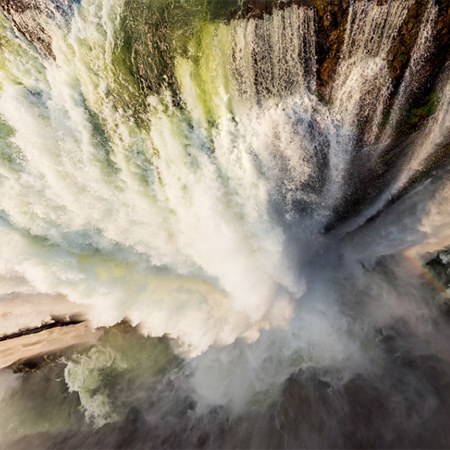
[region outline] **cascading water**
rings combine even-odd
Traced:
[[[350,7],[345,39],[341,56],[342,61],[339,67],[339,73],[333,87],[333,103],[335,112],[343,117],[344,125],[354,130],[358,120],[364,119],[365,133],[368,143],[372,143],[390,90],[390,78],[386,61],[387,54],[399,28],[406,16],[410,2],[389,2],[384,5],[378,5],[374,2],[362,2],[353,2]]]
[[[434,36],[433,31],[435,27],[438,13],[438,7],[434,2],[430,1],[423,17],[418,38],[410,58],[410,62],[402,82],[391,110],[391,115],[388,127],[385,129],[383,137],[394,132],[400,118],[402,111],[411,94],[412,91],[420,86],[420,82],[426,78],[426,65],[433,43]]]
[[[0,436],[12,448],[157,448],[443,447],[449,438],[445,422],[450,409],[448,291],[435,291],[423,263],[450,246],[450,223],[448,171],[450,83],[448,65],[429,73],[423,68],[434,61],[435,25],[444,23],[448,2],[351,0],[346,15],[336,69],[323,90],[320,48],[323,2],[295,2],[245,16],[245,2],[121,0],[41,0],[14,3],[4,0],[0,17],[0,288],[4,300],[37,293],[52,313],[52,301],[62,296],[80,306],[93,327],[108,327],[95,346],[74,351],[34,373],[15,375],[1,370],[2,404]],[[426,114],[406,133],[398,130],[415,110],[410,100],[427,84],[435,87]],[[396,47],[410,63],[396,79],[392,74]],[[409,50],[401,39],[418,28]],[[446,269],[446,252],[435,259]],[[421,17],[410,25],[414,11]]]

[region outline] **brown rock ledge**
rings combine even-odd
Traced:
[[[21,331],[9,336],[5,336],[0,339],[0,369],[8,367],[19,361],[25,361],[28,359],[50,354],[75,346],[94,344],[102,332],[98,330],[93,330],[88,322],[83,322],[72,321],[68,322],[56,322],[34,329]]]

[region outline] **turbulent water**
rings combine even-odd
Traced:
[[[394,82],[387,60],[408,15],[419,4],[413,0],[350,1],[337,67],[324,97],[318,86],[318,14],[315,7],[293,5],[248,18],[238,14],[239,4],[215,1],[40,0],[33,9],[0,15],[0,288],[5,299],[13,293],[62,295],[83,306],[94,327],[109,327],[94,347],[72,353],[32,374],[1,373],[0,437],[11,448],[190,448],[447,447],[450,436],[446,422],[450,413],[450,325],[448,321],[448,292],[422,264],[450,245],[450,193],[448,155],[450,132],[450,70],[446,61],[436,79],[432,110],[413,134],[400,132],[410,101],[426,83],[439,12],[447,3],[426,2],[409,62],[400,81]],[[450,262],[444,251],[438,258],[444,266]]]

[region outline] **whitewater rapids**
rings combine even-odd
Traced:
[[[443,379],[450,380],[449,357],[450,329],[436,306],[448,302],[448,292],[437,292],[425,281],[422,263],[450,245],[450,189],[447,162],[437,166],[432,157],[447,148],[450,135],[450,73],[447,66],[439,76],[439,98],[435,110],[419,130],[398,143],[395,133],[410,96],[417,90],[432,47],[439,5],[428,2],[406,73],[392,101],[393,86],[387,56],[415,0],[351,1],[337,69],[326,101],[317,94],[317,15],[313,7],[293,5],[258,18],[223,20],[206,18],[202,2],[194,2],[187,25],[177,16],[167,27],[168,42],[140,27],[138,7],[125,0],[84,0],[77,2],[51,0],[29,23],[50,38],[51,51],[26,39],[5,15],[0,15],[0,290],[4,299],[14,295],[61,296],[81,306],[93,327],[112,327],[96,346],[65,357],[59,366],[27,377],[2,371],[3,405],[1,437],[11,440],[41,434],[37,446],[76,446],[85,438],[94,449],[116,444],[106,438],[138,414],[136,438],[124,446],[202,447],[199,436],[210,430],[205,447],[269,447],[269,436],[234,439],[233,431],[220,435],[220,425],[237,417],[279,433],[278,447],[364,445],[371,440],[348,440],[339,423],[351,421],[344,411],[338,420],[339,396],[357,378],[363,393],[379,390],[389,422],[370,422],[371,431],[386,427],[377,445],[403,445],[396,432],[407,434],[425,422],[440,444],[446,440],[439,427],[450,403],[439,399],[439,385],[430,374],[408,370],[406,359],[427,358]],[[288,386],[297,375],[307,387],[322,383],[339,395],[316,414],[332,425],[323,436],[312,425],[305,432],[281,406],[296,396]],[[61,376],[48,412],[26,411],[26,402],[43,403],[46,371]],[[344,393],[341,401],[349,411],[361,395]],[[389,153],[402,155],[383,171],[378,169]],[[301,410],[309,394],[301,394],[295,409]],[[140,77],[134,76],[129,65],[130,56]],[[429,442],[420,435],[411,445]],[[181,440],[166,441],[172,432]],[[402,363],[391,355],[404,355]]]

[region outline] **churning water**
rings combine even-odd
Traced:
[[[0,372],[3,390],[0,434],[10,448],[148,448],[445,447],[450,437],[446,423],[450,409],[450,326],[443,311],[448,305],[448,295],[421,263],[450,245],[450,187],[445,153],[450,131],[450,76],[445,66],[438,80],[435,113],[412,135],[399,139],[396,132],[409,98],[419,91],[432,49],[439,5],[431,0],[426,6],[403,80],[395,91],[386,59],[410,10],[418,7],[414,0],[394,0],[382,3],[362,0],[351,1],[338,64],[324,100],[317,89],[317,11],[311,6],[289,6],[258,17],[229,20],[232,4],[199,1],[44,0],[12,22],[0,14],[0,288],[3,293],[58,294],[84,306],[94,327],[108,327],[128,321],[106,331],[96,346],[71,355],[34,373],[22,375]]]

